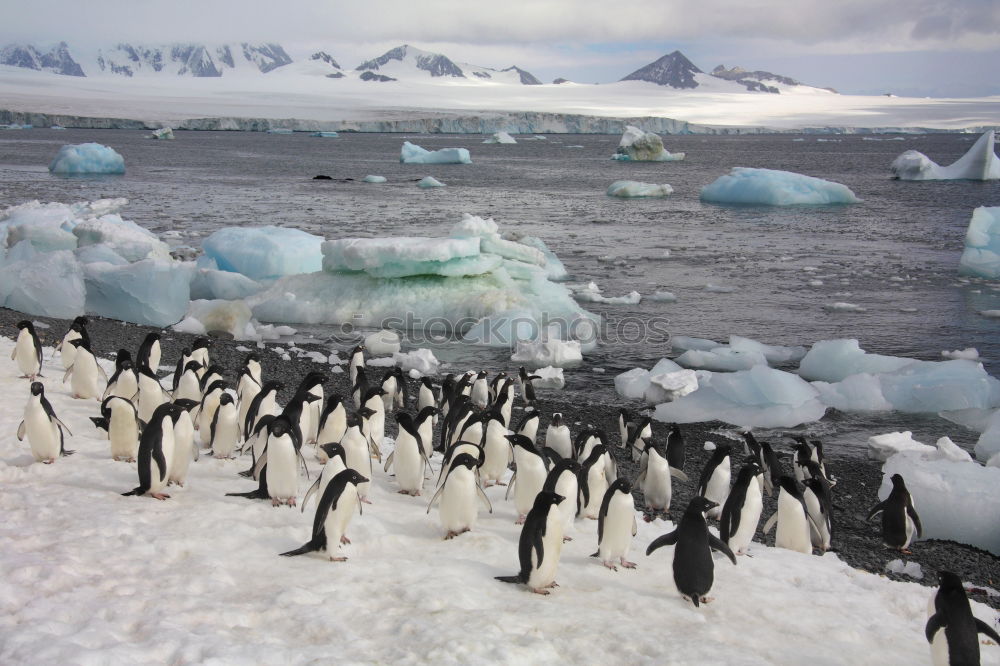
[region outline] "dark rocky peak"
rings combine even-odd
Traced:
[[[241,44],[245,59],[255,64],[262,73],[267,73],[292,62],[291,58],[280,45],[274,43],[254,44],[244,43]]]
[[[679,51],[674,51],[624,77],[622,81],[634,80],[650,82],[659,85],[682,89],[692,89],[699,86],[693,75],[703,72]]]
[[[0,64],[36,70],[43,70],[63,75],[84,77],[85,73],[81,67],[73,58],[70,53],[66,42],[62,42],[47,51],[42,51],[32,45],[24,45],[14,44],[3,47],[0,51]]]
[[[432,77],[448,76],[465,78],[463,71],[457,65],[444,55],[426,52],[408,45],[404,45],[390,50],[375,59],[364,62],[355,69],[359,71],[376,70],[394,60],[404,62],[408,55],[413,57],[416,68],[429,72]]]
[[[530,73],[516,66],[512,66],[500,71],[507,72],[512,71],[516,72],[519,76],[521,84],[526,85],[540,85],[543,83]]]
[[[342,69],[332,56],[322,51],[314,53],[308,58],[311,60],[316,60],[325,63],[338,70]]]

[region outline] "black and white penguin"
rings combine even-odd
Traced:
[[[368,479],[372,479],[372,443],[365,433],[363,422],[371,410],[362,408],[348,420],[347,430],[340,442],[344,448],[347,466]],[[367,497],[370,486],[370,481],[364,481],[359,484],[358,493],[362,502],[369,503]]]
[[[428,377],[423,377],[420,381],[420,386],[418,390],[417,401],[417,408],[419,412],[428,407],[437,407],[438,403],[437,398],[432,380]],[[437,417],[435,414],[433,422],[437,423]]]
[[[731,447],[727,444],[721,444],[713,452],[702,471],[699,481],[697,493],[715,504],[708,512],[708,518],[719,518],[723,506],[730,492],[731,468]]]
[[[782,467],[776,453],[768,442],[764,441],[759,443],[759,455],[758,462],[763,473],[764,485],[764,489],[768,496],[773,496],[775,490],[779,485],[779,480],[784,474]]]
[[[210,433],[211,423],[220,404],[221,396],[228,391],[229,386],[225,380],[219,379],[206,386],[196,415],[196,427],[199,432],[203,444],[207,446]]]
[[[324,406],[324,391],[323,387],[326,377],[322,372],[313,371],[306,374],[300,383],[296,395],[304,392],[308,394],[308,398],[303,406],[299,424],[302,431],[303,444],[318,444],[319,423]]]
[[[594,447],[600,444],[607,445],[607,441],[599,430],[592,428],[586,428],[579,432],[574,442],[574,456],[577,461],[582,463],[588,459]]]
[[[136,460],[142,428],[137,409],[131,400],[115,395],[110,395],[101,402],[101,417],[90,417],[96,427],[104,429],[107,433],[110,444],[111,455],[113,460],[132,462]]]
[[[804,446],[808,449],[809,455],[809,459],[819,464],[822,475],[826,478],[831,480],[831,483],[835,484],[835,481],[827,474],[822,441],[817,439],[807,440],[802,435],[796,435],[792,437],[798,445]],[[803,471],[808,475],[808,470]],[[806,466],[803,460],[803,466]]]
[[[652,420],[649,416],[644,416],[630,426],[628,436],[627,448],[630,452],[633,462],[638,462],[652,437]]]
[[[628,569],[636,568],[636,563],[626,560],[632,540],[637,533],[637,524],[635,514],[634,500],[631,493],[631,484],[626,479],[618,478],[610,486],[603,497],[598,518],[598,552],[593,555],[599,558],[605,567],[617,571],[617,563]]]
[[[686,446],[684,436],[678,424],[670,424],[667,441],[667,457],[669,465],[672,469],[683,471],[686,459]]]
[[[980,665],[980,643],[977,635],[981,633],[1000,645],[1000,635],[986,623],[974,616],[965,590],[961,580],[956,574],[945,571],[939,571],[939,588],[933,599],[933,604],[928,612],[930,616],[925,626],[925,636],[930,645],[932,662],[935,666]]]
[[[545,447],[551,449],[557,454],[560,459],[573,459],[573,444],[569,428],[563,421],[561,413],[554,413],[546,430]]]
[[[370,439],[374,454],[381,461],[381,450],[385,436],[385,411],[382,397],[384,390],[380,387],[369,389],[364,398],[362,406],[371,412],[364,421],[366,428],[365,432]]]
[[[224,381],[224,374],[225,370],[220,364],[214,364],[207,368],[203,368],[199,369],[198,374],[200,374],[199,386],[202,396],[211,385],[218,381]]]
[[[122,494],[126,496],[139,496],[147,494],[158,500],[168,499],[169,495],[163,492],[169,481],[169,467],[174,451],[173,422],[183,408],[171,403],[164,403],[156,408],[143,430],[140,441],[137,459],[139,486],[128,492]]]
[[[100,401],[103,394],[99,386],[99,381],[103,379],[106,385],[108,381],[108,377],[87,345],[86,339],[81,338],[70,341],[70,345],[76,348],[73,364],[66,370],[63,381],[69,380],[73,397],[79,399],[94,399]]]
[[[420,436],[424,451],[425,456],[429,459],[433,454],[433,429],[438,409],[432,405],[421,409],[413,419],[413,424],[417,432]]]
[[[351,544],[346,535],[346,531],[356,507],[361,514],[363,509],[358,499],[357,485],[370,481],[353,469],[345,469],[337,474],[328,484],[317,506],[310,541],[299,548],[280,554],[284,556],[296,556],[320,550],[327,550],[331,561],[342,562],[347,560],[346,556],[333,554],[344,544]]]
[[[489,374],[485,371],[479,371],[472,384],[470,398],[473,404],[480,409],[485,409],[489,401],[489,384],[487,378]]]
[[[820,531],[809,516],[801,490],[794,478],[786,475],[779,478],[779,487],[777,509],[763,526],[763,533],[767,534],[773,527],[777,526],[775,546],[806,554],[812,554],[812,533]]]
[[[514,401],[514,381],[506,376],[497,387],[496,395],[489,409],[499,411],[505,424],[511,423],[512,413]]]
[[[651,443],[644,451],[640,459],[640,471],[636,485],[642,491],[646,510],[644,518],[645,522],[652,522],[659,514],[668,514],[672,499],[672,476],[686,482],[690,480],[683,471],[669,467],[665,446],[660,444]]]
[[[807,464],[807,469],[812,475],[804,480],[803,496],[808,515],[811,520],[811,526],[816,526],[811,530],[813,546],[823,552],[830,550],[833,529],[832,518],[833,506],[831,484],[823,475],[819,464],[811,460]]]
[[[736,557],[730,549],[722,540],[710,533],[704,513],[716,507],[715,503],[701,496],[696,496],[690,502],[679,524],[677,529],[652,541],[645,552],[647,556],[662,546],[675,545],[673,564],[673,578],[678,591],[697,607],[702,603],[707,603],[712,600],[707,596],[711,589],[714,581],[714,562],[712,556],[712,549],[723,553],[736,565]]]
[[[321,412],[318,425],[317,440],[319,447],[316,457],[323,463],[326,459],[321,445],[331,442],[340,442],[347,429],[347,408],[341,396],[336,393],[328,396]]]
[[[326,487],[333,477],[341,471],[347,468],[345,451],[339,443],[329,442],[321,445],[326,459],[321,473],[305,494],[301,506],[303,512],[311,497],[318,494],[317,500],[322,497]]]
[[[148,365],[154,373],[158,371],[161,358],[160,334],[152,332],[145,337],[138,350],[136,355],[135,360],[137,366]]]
[[[134,400],[141,420],[148,422],[157,408],[161,405],[170,401],[171,397],[163,387],[154,371],[147,364],[136,364],[136,370],[138,381],[138,398]]]
[[[524,523],[519,540],[518,550],[520,569],[517,575],[496,577],[500,582],[525,584],[534,593],[545,595],[549,594],[549,588],[556,586],[555,579],[563,542],[562,522],[563,517],[557,506],[566,498],[553,492],[544,491],[538,493]]]
[[[620,448],[625,448],[628,443],[631,421],[632,423],[632,415],[629,409],[624,408],[620,408],[618,414],[618,427],[620,440]]]
[[[905,554],[909,554],[908,547],[915,536],[922,537],[922,527],[911,496],[907,489],[902,476],[897,473],[891,476],[892,490],[886,499],[873,507],[866,518],[870,520],[882,512],[882,525],[883,543],[887,547],[896,549]]]
[[[492,506],[476,477],[476,469],[480,461],[468,453],[459,453],[451,462],[442,484],[433,497],[427,508],[428,514],[435,503],[439,500],[439,518],[442,526],[446,531],[445,540],[451,539],[472,529],[477,521],[479,503],[483,504],[489,513],[493,512]]]
[[[18,332],[14,349],[11,355],[11,359],[16,361],[19,370],[22,374],[20,378],[27,378],[34,383],[36,377],[41,376],[43,357],[42,347],[32,322],[27,320],[23,320],[17,323]]]
[[[211,340],[206,337],[198,337],[192,344],[189,359],[197,361],[201,364],[202,368],[199,372],[199,376],[203,376],[211,366],[209,353],[209,349],[211,345]]]
[[[203,396],[199,374],[202,368],[198,361],[188,361],[186,365],[180,370],[179,374],[175,373],[173,395],[174,399],[185,399],[194,400],[200,402]]]
[[[231,394],[224,392],[219,399],[219,403],[211,421],[208,435],[207,446],[216,459],[228,459],[233,457],[236,449],[240,442],[240,428],[238,418],[238,408]]]
[[[541,378],[537,375],[529,374],[523,366],[519,368],[519,382],[521,386],[521,392],[526,408],[533,409],[536,401],[536,394],[533,382]]]
[[[75,347],[69,345],[70,340],[83,338],[87,340],[88,348],[90,345],[90,339],[86,327],[89,321],[85,316],[77,316],[73,321],[69,328],[55,348],[55,352],[60,352],[64,371],[69,368],[73,362],[75,354]]]
[[[394,449],[388,456],[383,470],[388,473],[391,466],[400,489],[398,493],[414,496],[420,496],[425,478],[425,469],[430,469],[430,462],[425,453],[422,439],[414,424],[411,416],[404,412],[399,412],[396,417],[398,428]]]
[[[559,506],[564,519],[563,530],[565,542],[573,539],[567,534],[573,526],[578,513],[581,492],[579,479],[582,467],[579,463],[572,459],[563,458],[553,465],[547,476],[543,487],[543,491],[553,492],[566,498]]]
[[[24,416],[17,430],[17,439],[22,442],[26,435],[35,460],[47,464],[54,463],[57,457],[71,455],[74,451],[65,449],[64,433],[72,434],[62,421],[57,417],[50,403],[44,395],[44,387],[42,383],[35,381],[30,386],[30,395],[24,411]]]
[[[168,485],[174,484],[180,486],[184,486],[192,460],[199,460],[199,448],[195,440],[195,431],[194,422],[191,417],[191,411],[198,405],[192,400],[182,399],[173,401],[174,405],[181,407],[173,420],[174,448],[174,454],[169,464],[170,469]]]
[[[283,383],[276,381],[269,381],[264,383],[260,391],[255,395],[245,413],[243,424],[244,437],[249,441],[252,433],[256,432],[256,427],[261,418],[270,415],[276,415],[279,411],[277,404],[277,394],[283,387]]]
[[[351,385],[353,386],[357,383],[358,377],[358,368],[365,368],[365,349],[364,345],[357,345],[352,352],[349,363],[349,377]]]
[[[758,464],[754,461],[749,461],[742,467],[722,509],[719,527],[719,537],[737,556],[746,554],[758,526],[763,506],[763,475]]]
[[[513,491],[515,508],[518,517],[516,524],[523,524],[529,511],[534,504],[536,495],[542,490],[548,471],[547,462],[528,437],[518,434],[506,436],[513,447],[513,455],[515,467],[515,472],[509,483],[505,498],[509,498]]]
[[[482,445],[484,456],[483,464],[480,468],[480,478],[486,487],[493,485],[506,485],[503,480],[507,473],[509,465],[513,460],[513,452],[511,443],[507,438],[508,432],[502,415],[499,410],[495,409],[489,413],[489,417],[484,426]]]
[[[610,457],[610,453],[604,444],[596,444],[591,450],[589,457],[581,463],[580,484],[583,497],[579,511],[581,516],[591,519],[597,519],[604,496],[614,477],[609,478],[607,461]]]
[[[540,414],[537,410],[531,409],[524,413],[516,428],[516,433],[526,437],[530,440],[533,445],[536,441],[537,431],[540,419]]]
[[[298,493],[298,466],[302,444],[297,427],[286,417],[280,415],[272,420],[269,425],[267,442],[263,457],[268,468],[268,490],[273,506],[282,505],[295,506]],[[257,465],[262,465],[259,459]]]
[[[138,376],[135,370],[130,353],[124,349],[119,349],[115,359],[115,370],[108,381],[107,386],[102,396],[102,400],[111,395],[119,396],[131,400],[138,391]]]

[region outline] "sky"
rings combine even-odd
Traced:
[[[72,47],[93,47],[125,41],[148,43],[270,41],[280,43],[294,58],[321,49],[333,55],[343,67],[352,67],[402,43],[445,54],[453,60],[491,67],[520,66],[547,83],[558,76],[583,83],[612,82],[672,50],[679,49],[707,72],[719,64],[766,70],[847,93],[878,94],[889,92],[919,96],[980,96],[1000,94],[1000,0],[616,0],[514,0],[503,3],[472,0],[370,0],[361,3],[338,0],[173,0],[166,4],[129,0],[49,0],[40,4],[0,0],[11,5],[0,28],[0,45],[12,42],[52,43],[65,40]]]

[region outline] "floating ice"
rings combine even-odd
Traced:
[[[435,178],[431,176],[426,176],[420,180],[417,184],[418,187],[426,189],[430,188],[445,187],[446,185]]]
[[[310,136],[314,137],[323,138],[338,138],[339,134],[335,131],[317,131],[310,134]]]
[[[994,152],[994,130],[989,130],[983,134],[963,156],[947,167],[941,166],[931,160],[924,154],[914,150],[908,150],[894,160],[890,168],[894,178],[905,180],[947,180],[958,179],[981,180],[1000,179],[1000,160]]]
[[[86,174],[122,174],[126,171],[123,157],[112,148],[96,143],[63,145],[49,167],[50,172],[63,175]]]
[[[430,151],[407,141],[402,145],[400,162],[410,164],[471,164],[470,152],[464,148],[446,148],[435,151]]]
[[[251,311],[244,301],[216,300],[192,300],[189,305],[188,310],[182,323],[194,320],[200,323],[205,330],[201,334],[209,332],[226,332],[238,340],[247,339],[253,337],[253,327],[250,323],[252,316]]]
[[[202,246],[206,255],[215,260],[219,269],[239,273],[255,280],[271,279],[289,275],[314,272],[320,270],[322,262],[321,246],[323,239],[298,229],[272,226],[258,227],[229,227],[218,230],[205,239]]]
[[[106,262],[115,265],[122,265],[130,263],[110,247],[102,244],[85,246],[74,251],[74,255],[81,264]]]
[[[860,201],[849,188],[838,183],[786,171],[754,168],[734,167],[729,174],[722,176],[701,190],[701,200],[706,202],[751,205],[771,205],[778,206],[808,204],[815,205],[856,203]]]
[[[684,336],[671,336],[671,346],[672,350],[679,350],[683,351],[690,350],[701,350],[708,351],[725,345],[712,340],[694,337]]]
[[[695,391],[698,386],[697,373],[692,370],[685,369],[670,359],[662,359],[649,371],[642,368],[636,368],[616,376],[614,381],[617,392],[624,397],[631,399],[642,399],[651,404],[670,401]]]
[[[745,352],[759,352],[764,356],[769,364],[782,364],[800,361],[807,354],[807,348],[800,346],[783,346],[767,345],[752,339],[731,334],[729,341],[729,348],[734,351]]]
[[[168,127],[155,130],[149,138],[160,140],[174,140],[175,138],[173,132],[171,128]]]
[[[978,439],[974,450],[977,458],[982,461],[992,460],[1000,451],[1000,410],[996,410],[987,422],[983,431]]]
[[[922,443],[913,439],[911,431],[902,431],[870,436],[867,443],[869,459],[883,462],[889,459],[892,455],[904,451],[911,451],[921,453],[936,453],[936,448]]]
[[[528,341],[536,339],[540,333],[540,326],[532,312],[528,310],[515,310],[485,317],[479,320],[470,328],[462,334],[462,340],[469,343],[487,346],[509,348],[515,345],[516,341]]]
[[[978,207],[973,212],[965,237],[965,248],[960,258],[958,273],[961,275],[991,279],[1000,279],[1000,207]]]
[[[977,349],[972,347],[960,350],[943,350],[941,353],[942,357],[949,359],[979,360],[979,353]]]
[[[513,362],[542,366],[566,367],[576,365],[582,361],[582,352],[580,342],[574,340],[566,341],[551,338],[528,341],[517,341],[515,347],[515,353],[510,357]]]
[[[506,240],[512,241],[535,248],[541,252],[544,263],[544,268],[548,278],[552,280],[560,281],[568,279],[569,275],[563,263],[547,246],[542,239],[534,236],[525,236],[521,235],[516,232],[508,232],[502,237]]]
[[[687,350],[675,360],[678,364],[686,368],[716,371],[732,371],[747,370],[757,365],[767,365],[767,360],[761,352],[754,350],[739,351],[726,347],[718,347],[711,350]]]
[[[383,329],[375,332],[365,337],[364,341],[364,345],[368,352],[377,356],[394,354],[400,351],[400,339],[398,334],[393,331]]]
[[[759,365],[748,370],[731,373],[714,373],[707,371],[698,371],[698,390],[672,402],[658,405],[653,416],[659,421],[683,423],[718,420],[744,427],[791,427],[821,419],[826,409],[819,399],[816,389],[796,375]]]
[[[363,178],[363,182],[367,183],[371,183],[378,184],[387,182],[386,177],[378,175],[369,174]]]
[[[351,238],[324,242],[321,247],[323,256],[322,269],[328,272],[351,271],[363,271],[372,277],[385,278],[397,278],[422,275],[457,276],[473,276],[488,273],[500,267],[503,259],[497,256],[480,254],[480,237],[452,238],[404,237],[387,238]]]
[[[138,324],[164,327],[176,323],[184,317],[188,307],[190,291],[189,286],[194,265],[153,259],[145,260],[122,266],[100,263],[87,264],[83,267],[86,287],[86,312]]]
[[[599,287],[593,281],[585,285],[569,285],[572,291],[574,296],[578,301],[608,304],[629,305],[634,305],[641,302],[641,296],[638,292],[633,291],[626,295],[618,297],[607,297],[602,295]]]
[[[511,135],[506,132],[501,131],[493,134],[490,137],[483,141],[484,144],[517,144],[516,140]]]
[[[856,304],[845,302],[835,302],[833,303],[824,305],[823,309],[833,312],[850,312],[861,313],[866,312],[866,308],[863,307]]]
[[[203,300],[240,300],[259,292],[264,288],[261,284],[239,273],[218,270],[207,268],[199,268],[194,272],[190,286],[190,295],[192,299]]]
[[[540,378],[536,380],[532,383],[536,388],[547,389],[562,389],[565,385],[564,371],[562,367],[545,366],[547,367],[537,368],[530,373]]]
[[[675,302],[679,299],[671,292],[667,291],[656,291],[650,298],[655,302],[664,302],[668,303]]]
[[[684,159],[685,153],[671,153],[665,150],[661,137],[653,132],[645,132],[637,127],[628,125],[625,129],[616,152],[611,159],[626,161],[678,161]]]
[[[65,250],[42,253],[37,252],[29,242],[22,241],[12,248],[0,263],[0,306],[33,315],[70,319],[84,313],[85,305],[85,288],[82,271],[72,252]]]
[[[851,375],[862,373],[876,374],[895,371],[915,362],[913,359],[869,353],[860,348],[858,339],[836,339],[815,342],[800,363],[799,374],[806,379],[830,382],[838,382]]]
[[[855,411],[891,411],[895,407],[883,396],[882,385],[878,377],[867,373],[861,373],[848,376],[844,380],[834,383],[830,383],[822,381],[815,381],[811,383],[819,392],[821,401],[827,406],[844,412]]]
[[[620,180],[613,183],[609,186],[606,192],[607,196],[622,198],[634,198],[663,197],[668,196],[673,193],[673,188],[668,184],[662,184],[660,185],[628,180]]]
[[[462,220],[454,225],[451,231],[450,236],[454,238],[460,238],[481,237],[497,235],[499,227],[497,223],[491,218],[484,218],[467,213],[463,213]]]
[[[436,358],[430,349],[422,348],[403,353],[397,352],[393,354],[393,361],[397,365],[404,371],[410,373],[412,377],[414,372],[424,375],[432,375],[437,373],[440,363]]]
[[[170,255],[169,246],[158,239],[156,235],[131,221],[122,219],[118,214],[109,214],[101,217],[88,219],[80,222],[73,227],[72,232],[77,238],[79,247],[101,244],[106,246],[131,263],[149,257],[168,260]]]

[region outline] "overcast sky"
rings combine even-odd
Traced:
[[[163,3],[129,0],[48,0],[41,2],[11,2],[0,25],[0,45],[14,41],[45,43],[63,40],[74,46],[96,46],[126,41],[150,43],[268,41],[280,42],[294,57],[321,48],[348,68],[404,42],[444,54],[456,61],[494,67],[518,65],[547,82],[559,76],[587,83],[614,81],[666,53],[680,48],[697,66],[709,71],[718,64],[775,71],[818,86],[831,86],[843,92],[978,96],[1000,94],[1000,0],[510,0],[503,2],[468,0],[197,0],[173,0]]]

